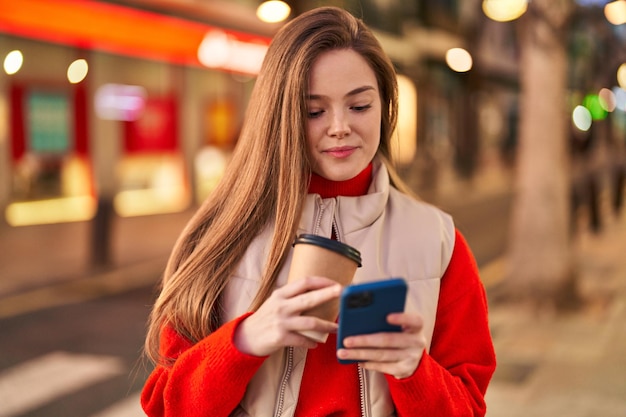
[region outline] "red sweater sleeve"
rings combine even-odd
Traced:
[[[176,359],[172,366],[157,365],[145,383],[141,396],[141,404],[146,414],[151,417],[194,417],[198,416],[227,417],[236,407],[243,397],[247,384],[266,358],[243,354],[233,344],[234,329],[249,313],[224,325],[216,331],[195,345],[169,327],[164,328],[161,337],[161,353],[166,357],[172,357]]]
[[[435,326],[430,351],[424,354],[416,372],[409,378],[398,380],[392,377],[387,377],[391,394],[399,416],[406,417],[421,415],[436,417],[484,416],[486,412],[484,397],[488,385],[496,366],[495,354],[488,324],[488,314],[485,290],[480,280],[477,265],[463,236],[457,229],[452,259],[442,279]]]

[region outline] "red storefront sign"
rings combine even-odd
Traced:
[[[178,142],[177,133],[177,100],[173,97],[147,97],[144,108],[140,116],[136,120],[124,122],[124,149],[127,154],[176,151]]]

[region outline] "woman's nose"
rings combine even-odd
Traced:
[[[350,134],[351,131],[349,122],[347,117],[343,112],[339,111],[340,112],[334,112],[331,120],[331,124],[328,131],[329,136],[336,137],[340,139]]]

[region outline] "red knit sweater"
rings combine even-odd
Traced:
[[[426,417],[485,416],[484,394],[495,368],[495,357],[487,321],[487,307],[484,289],[480,281],[475,261],[463,236],[457,230],[452,259],[442,279],[435,326],[430,352],[424,354],[414,376],[399,380],[389,376],[387,380],[398,417]],[[148,416],[227,417],[244,396],[246,385],[266,358],[247,355],[238,351],[232,341],[235,328],[249,313],[224,325],[211,335],[194,345],[167,327],[162,334],[162,354],[178,359],[172,367],[157,366],[148,379],[143,389],[141,403]],[[337,362],[335,352],[336,335],[331,335],[326,342],[308,353],[295,417],[334,416],[358,417],[360,404],[357,365],[342,365]],[[336,189],[329,196],[325,191],[323,197],[338,195],[358,195],[366,193],[371,170],[347,182],[331,184]],[[314,176],[310,190],[329,189],[324,178]]]

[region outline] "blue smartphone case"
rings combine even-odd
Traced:
[[[337,349],[343,348],[343,338],[353,335],[386,332],[401,331],[401,327],[388,324],[386,320],[387,314],[404,311],[406,299],[407,285],[403,278],[392,278],[379,281],[351,285],[344,288],[340,298],[340,309],[338,322]],[[354,361],[339,360],[340,363],[353,363]]]

